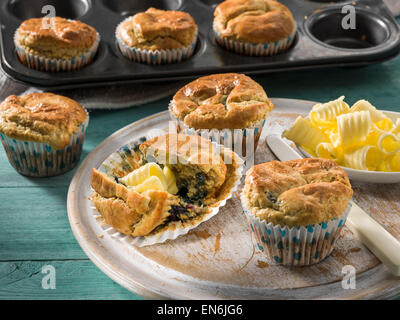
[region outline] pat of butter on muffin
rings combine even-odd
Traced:
[[[176,184],[175,176],[171,169],[166,165],[163,170],[158,164],[154,163],[149,163],[133,171],[124,177],[118,180],[128,187],[132,188],[136,191],[140,193],[149,190],[155,190],[166,191],[172,194],[176,194],[178,191]]]

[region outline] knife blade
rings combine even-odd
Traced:
[[[351,200],[351,209],[347,218],[346,225],[360,240],[390,271],[393,275],[400,276],[400,242],[394,237],[357,205]],[[266,138],[267,144],[277,158],[282,161],[285,161],[304,158],[295,150],[279,135],[268,135]]]

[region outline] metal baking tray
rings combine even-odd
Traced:
[[[294,43],[289,51],[270,57],[249,57],[230,52],[220,47],[215,41],[212,30],[213,12],[219,1],[214,0],[26,0],[2,0],[0,5],[1,39],[1,65],[6,74],[15,80],[39,87],[58,89],[132,82],[159,81],[183,79],[212,73],[237,72],[251,74],[334,66],[359,66],[384,61],[397,55],[400,49],[399,25],[382,0],[329,1],[287,0],[280,1],[291,9],[298,26],[298,32]],[[13,36],[20,23],[26,19],[44,16],[41,9],[47,4],[55,7],[57,16],[80,20],[96,28],[102,39],[94,62],[78,71],[53,73],[32,70],[20,63],[15,53]],[[199,28],[199,37],[193,57],[183,62],[165,65],[148,65],[134,62],[123,57],[116,45],[114,34],[116,26],[126,17],[145,10],[150,7],[168,10],[180,10],[188,12],[193,16]],[[342,12],[343,5],[354,5],[356,10],[356,29],[342,29],[342,19],[346,16]]]

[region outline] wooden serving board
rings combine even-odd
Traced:
[[[130,141],[146,134],[152,128],[168,128],[168,112],[162,112],[134,123],[114,133],[88,155],[77,171],[70,185],[67,204],[69,220],[74,234],[84,251],[97,266],[115,281],[130,290],[146,298],[209,299],[331,299],[390,298],[400,295],[400,277],[391,276],[386,269],[368,249],[345,227],[331,256],[318,264],[306,267],[288,267],[271,265],[261,253],[253,245],[251,231],[241,208],[239,199],[234,196],[216,216],[178,239],[161,244],[139,248],[130,244],[131,238],[114,232],[112,228],[101,227],[94,217],[93,206],[89,199],[91,195],[90,180],[91,169],[100,165],[108,155]],[[400,184],[382,185],[352,183],[355,193],[353,198],[356,203],[379,222],[393,235],[400,240]],[[268,133],[281,133],[284,128],[288,128],[299,114],[307,115],[314,102],[286,99],[272,99],[276,107],[269,117],[257,150],[255,162],[259,163],[274,160],[274,156],[266,145],[264,137]],[[352,265],[356,271],[356,289],[346,289],[342,288],[343,268],[347,265]]]

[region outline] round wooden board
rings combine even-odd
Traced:
[[[168,112],[162,112],[134,123],[116,132],[104,141],[87,156],[77,171],[70,185],[67,204],[70,224],[76,238],[87,255],[98,267],[115,281],[130,290],[146,298],[205,299],[362,299],[390,298],[400,295],[400,278],[390,275],[386,269],[366,247],[345,227],[331,256],[320,263],[309,267],[287,267],[270,265],[261,252],[254,248],[250,229],[237,198],[231,199],[218,215],[178,239],[161,244],[139,248],[130,244],[130,238],[110,231],[114,229],[99,224],[94,217],[94,209],[90,199],[91,194],[90,179],[91,169],[100,165],[106,157],[123,145],[134,139],[145,135],[152,128],[168,128]],[[400,184],[384,185],[353,183],[355,192],[354,201],[387,229],[392,234],[400,240]],[[266,133],[281,133],[284,128],[288,128],[299,114],[307,115],[314,102],[286,99],[272,99],[276,107],[269,117],[257,150],[255,162],[260,163],[276,159],[264,142]],[[356,271],[356,289],[343,289],[342,282],[344,275],[342,271],[344,265],[352,265]]]

